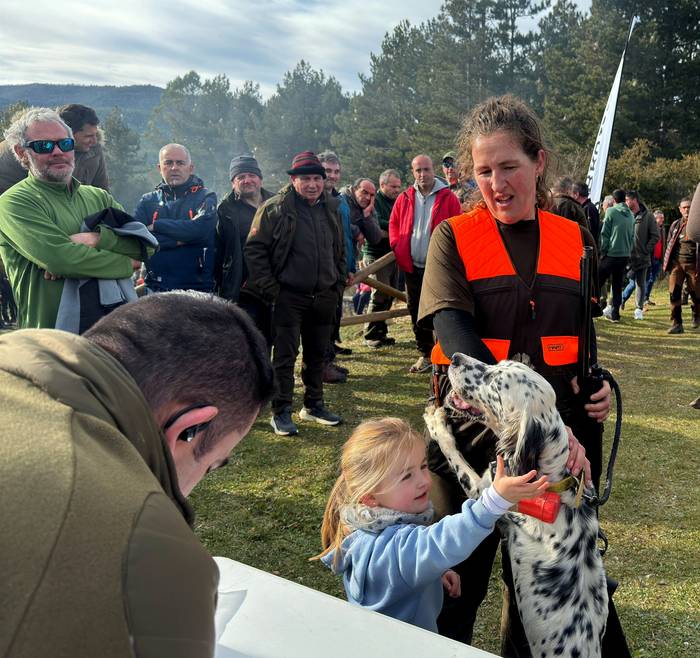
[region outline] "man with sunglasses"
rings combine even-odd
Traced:
[[[216,565],[192,531],[195,515],[186,497],[206,474],[226,464],[230,452],[247,433],[272,390],[272,372],[264,340],[248,316],[235,305],[201,292],[174,292],[148,296],[117,309],[79,337],[65,332],[34,330],[0,335],[0,552],[4,566],[3,593],[0,600],[0,656],[212,658],[214,651],[214,616],[218,578]]]
[[[108,190],[109,186],[101,135],[98,125],[99,119],[93,108],[78,104],[68,104],[57,109],[58,116],[71,128],[75,142],[75,165],[73,176],[84,184],[90,185]],[[0,194],[22,180],[27,177],[27,170],[19,163],[14,155],[14,150],[6,140],[0,143]]]
[[[5,137],[19,163],[29,172],[29,176],[0,196],[0,256],[5,264],[18,308],[18,324],[20,328],[54,328],[64,288],[64,279],[128,279],[141,260],[141,242],[137,238],[120,235],[102,223],[92,232],[80,232],[85,218],[110,208],[122,208],[106,190],[82,184],[73,177],[75,162],[75,143],[71,129],[56,112],[47,108],[30,108],[20,115],[5,132]]]

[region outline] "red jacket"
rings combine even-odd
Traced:
[[[413,230],[415,193],[415,187],[411,186],[399,195],[393,207],[389,222],[389,239],[391,248],[395,254],[397,264],[400,269],[409,273],[413,271],[413,264],[411,256],[411,238]],[[456,196],[449,188],[445,187],[437,192],[431,214],[431,233],[440,222],[444,220],[460,214],[461,210],[460,202]]]

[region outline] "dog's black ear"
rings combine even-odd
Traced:
[[[513,460],[513,475],[521,475],[537,468],[539,457],[544,447],[545,435],[541,424],[531,417],[525,415],[522,420],[517,440],[515,452]]]

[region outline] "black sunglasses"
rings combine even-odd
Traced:
[[[442,161],[442,165],[446,168],[454,168],[455,164],[454,160],[448,159]]]
[[[65,138],[58,140],[35,140],[23,143],[24,148],[29,148],[38,154],[48,154],[52,153],[56,145],[63,152],[69,152],[74,150],[75,142],[73,138]]]
[[[205,422],[185,429],[176,439],[187,442],[192,442],[197,433],[206,429],[212,421],[207,421]],[[181,417],[186,413],[194,409],[203,408],[211,405],[207,403],[197,403],[184,408],[169,418],[163,426],[164,431],[168,429]]]

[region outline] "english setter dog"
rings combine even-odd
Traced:
[[[598,522],[595,510],[585,503],[576,507],[576,492],[568,490],[561,493],[561,508],[552,524],[515,512],[507,512],[499,522],[499,528],[506,540],[511,562],[517,604],[533,657],[595,658],[601,656],[601,642],[608,614],[608,595],[603,564],[597,546]],[[538,477],[546,475],[550,483],[560,482],[569,476],[566,466],[569,451],[567,430],[555,406],[555,394],[550,384],[540,375],[522,363],[506,361],[490,366],[468,356],[456,354],[448,371],[451,390],[444,403],[452,416],[456,416],[464,422],[480,422],[498,436],[497,451],[510,465],[510,474],[519,475],[536,468]],[[424,417],[429,434],[438,444],[468,496],[475,499],[491,482],[490,470],[477,475],[458,450],[445,408],[429,406]]]

